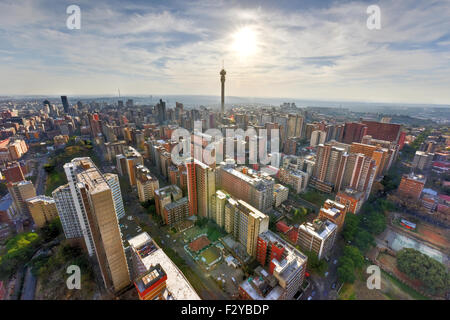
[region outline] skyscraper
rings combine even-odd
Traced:
[[[226,72],[223,68],[220,72],[221,79],[220,77],[221,83],[221,118],[223,118],[224,114],[224,104],[225,96],[224,98],[225,92],[225,78]]]
[[[68,114],[69,112],[69,104],[67,96],[61,96],[61,99],[63,107],[65,113]]]
[[[114,292],[120,291],[130,284],[130,278],[128,268],[119,228],[117,214],[118,206],[116,205],[117,197],[116,191],[111,188],[107,179],[94,164],[89,157],[76,158],[63,166],[68,180],[68,186],[54,191],[56,205],[61,218],[65,234],[82,235],[88,251],[89,255],[96,258],[100,268],[105,287]],[[81,232],[74,229],[70,222],[74,222],[76,226],[80,228]],[[111,175],[109,181],[115,180]],[[67,222],[65,217],[71,218]],[[76,217],[73,216],[76,211]]]
[[[336,185],[340,185],[340,180],[342,177],[345,166],[345,149],[336,147],[328,143],[324,144],[326,145],[320,144],[317,148],[316,164],[313,171],[313,175],[310,180],[311,186],[321,191],[330,193]]]
[[[110,173],[106,173],[104,176],[108,184],[111,189],[113,196],[114,203],[116,214],[118,219],[123,218],[125,215],[125,211],[121,194],[120,184],[119,180],[118,175]]]
[[[367,130],[368,130],[366,125],[361,123],[353,123],[355,122],[350,123],[346,122],[342,134],[342,138],[341,142],[348,144],[350,144],[353,142],[361,142],[363,136],[367,134]]]
[[[187,175],[187,180],[188,184],[187,186],[190,205],[190,215],[197,215],[204,217],[211,218],[210,214],[211,212],[211,198],[214,194],[216,190],[215,187],[215,170],[200,161],[191,158],[186,161]]]
[[[273,204],[273,190],[275,182],[268,174],[261,172],[257,172],[246,167],[237,168],[231,163],[222,163],[216,170],[216,182],[217,188],[221,188],[237,199],[241,199],[263,212],[270,210]]]

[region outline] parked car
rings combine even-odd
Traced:
[[[337,286],[336,282],[334,282],[331,287],[333,289],[335,289]]]
[[[334,265],[336,265],[338,261],[336,258],[333,262]]]
[[[312,291],[311,296],[312,297],[315,295],[316,291]]]
[[[310,296],[306,299],[308,300],[312,300],[312,296]]]
[[[326,278],[328,276],[329,272],[325,272],[324,276],[325,275]]]

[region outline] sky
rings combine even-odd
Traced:
[[[226,70],[226,95],[248,97],[281,97],[320,100],[403,103],[450,104],[450,0],[342,1],[296,1],[290,0],[232,1],[216,0],[194,1],[183,0],[147,1],[100,0],[90,1],[0,0],[0,95],[116,95],[119,87],[122,95],[178,94],[183,95],[220,95],[220,69],[224,66]],[[74,3],[81,8],[81,29],[68,30],[66,8]],[[369,31],[366,22],[370,15],[366,12],[368,5],[378,5],[381,13],[381,29]]]

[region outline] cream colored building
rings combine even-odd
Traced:
[[[54,199],[50,197],[41,195],[35,197],[27,199],[26,202],[29,209],[31,215],[35,224],[39,228],[41,228],[59,216],[56,207]]]
[[[136,168],[136,173],[137,179],[136,179],[138,195],[140,202],[145,202],[149,200],[154,198],[155,194],[155,190],[159,189],[159,182],[157,178],[150,173],[150,170],[142,165],[138,165]]]
[[[286,187],[280,184],[275,184],[274,187],[274,205],[275,207],[279,207],[281,204],[282,203],[288,199],[289,189]]]
[[[75,158],[71,162],[64,165],[64,169],[69,183],[68,183],[82,233],[90,256],[95,256],[98,262],[104,283],[106,288],[113,292],[117,292],[127,287],[130,283],[130,276],[119,227],[113,191],[104,176],[95,165],[89,157],[83,158]]]
[[[26,199],[32,198],[36,196],[36,191],[34,186],[32,182],[28,180],[18,182],[14,183],[10,183],[8,186],[9,193],[10,193],[13,199],[14,203],[22,216],[23,217],[30,217],[30,212],[28,207],[26,203]]]

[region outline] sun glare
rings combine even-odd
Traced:
[[[247,57],[252,55],[256,53],[257,49],[257,39],[256,32],[252,28],[248,27],[244,27],[237,31],[233,36],[234,41],[232,47],[237,54],[242,57]]]

